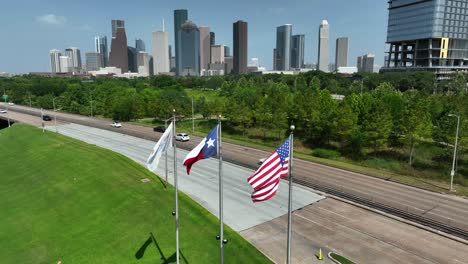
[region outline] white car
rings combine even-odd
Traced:
[[[266,159],[267,158],[262,158],[258,160],[257,164],[259,165],[263,164],[263,163]]]
[[[114,121],[111,125],[111,127],[119,128],[123,126],[122,125],[120,122]]]
[[[13,102],[9,102],[8,105],[13,106],[15,104]]]
[[[5,109],[0,109],[0,113],[7,113],[7,110]]]
[[[176,140],[179,141],[189,141],[190,139],[189,135],[185,133],[180,133],[176,135]]]

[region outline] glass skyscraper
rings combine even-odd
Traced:
[[[304,57],[305,39],[305,35],[301,34],[299,35],[293,35],[291,41],[291,68],[295,69],[299,69],[304,67]]]
[[[287,24],[282,26],[277,27],[276,44],[276,69],[282,71],[286,71],[290,69],[291,63],[291,57],[290,59],[291,51],[291,44],[292,26],[291,24]]]
[[[424,1],[416,0],[389,0],[389,12],[387,38],[388,50],[383,71],[430,70],[436,72],[439,78],[449,78],[452,73],[468,70],[468,0],[428,0]]]
[[[181,45],[179,45],[179,33],[181,29],[182,24],[184,24],[188,19],[188,11],[185,9],[177,9],[179,10],[174,10],[174,33],[175,37],[174,41],[175,47],[176,67],[176,71],[177,75],[180,75],[182,71],[181,65],[179,63],[179,58],[181,53],[180,49]]]
[[[187,75],[194,76],[198,76],[200,73],[200,35],[198,27],[190,21],[186,21],[181,27],[178,33],[178,46],[177,50],[180,52],[176,59],[178,67],[179,75],[185,76]]]

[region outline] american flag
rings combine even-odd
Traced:
[[[254,191],[251,196],[253,202],[259,202],[268,200],[276,194],[281,177],[288,177],[289,152],[289,148],[290,136],[278,149],[270,154],[270,155],[262,164],[254,174],[248,178],[248,183],[253,187]]]

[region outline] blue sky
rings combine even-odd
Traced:
[[[318,26],[323,19],[328,19],[330,26],[331,59],[334,60],[336,37],[349,36],[350,42],[349,65],[355,65],[357,56],[367,53],[376,53],[376,64],[382,65],[385,46],[387,19],[387,1],[381,0],[245,0],[214,0],[192,1],[172,0],[168,1],[152,0],[129,1],[89,0],[75,1],[65,0],[15,0],[3,2],[0,9],[0,72],[23,73],[34,71],[50,71],[48,51],[54,48],[63,49],[73,46],[81,49],[84,64],[84,53],[93,50],[93,40],[95,35],[107,35],[110,43],[111,27],[111,19],[125,19],[128,44],[134,46],[135,37],[144,40],[148,51],[151,53],[151,31],[162,30],[162,18],[166,20],[166,29],[170,36],[170,44],[174,42],[173,27],[173,9],[186,8],[189,12],[189,19],[198,25],[208,25],[216,34],[216,43],[230,46],[232,51],[232,23],[238,20],[248,21],[249,39],[249,59],[253,57],[259,58],[260,65],[271,69],[272,63],[272,51],[275,45],[276,27],[285,24],[293,24],[293,34],[306,34],[305,62],[317,62]]]

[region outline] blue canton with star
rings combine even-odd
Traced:
[[[212,157],[216,157],[217,155],[218,134],[218,129],[219,125],[218,125],[207,135],[205,144],[203,148],[203,158],[206,159]]]
[[[281,163],[283,167],[285,162],[285,161],[289,156],[289,139],[291,138],[288,138],[276,151],[280,157]]]

